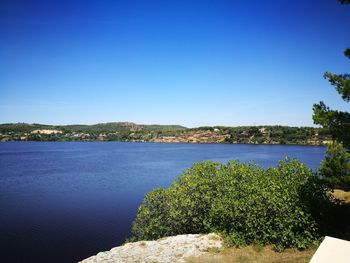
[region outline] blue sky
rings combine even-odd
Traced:
[[[82,123],[87,124],[115,121],[129,121],[148,124],[179,124],[191,127],[206,125],[226,125],[230,126],[276,124],[298,126],[312,125],[312,104],[322,100],[333,108],[348,110],[348,106],[322,76],[325,71],[340,73],[349,72],[350,62],[343,55],[343,50],[350,45],[350,5],[340,5],[334,0],[279,0],[265,1],[223,0],[125,1],[60,1],[0,0],[0,123],[19,122],[58,124]]]

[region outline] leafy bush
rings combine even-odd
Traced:
[[[341,143],[335,141],[328,145],[325,158],[321,163],[319,170],[320,175],[328,182],[330,183],[330,186],[343,188],[350,189],[350,153],[346,152]]]
[[[323,213],[314,207],[324,207],[329,200],[326,188],[321,185],[312,171],[296,160],[283,160],[274,168],[265,169],[251,163],[247,164],[236,161],[231,161],[226,164],[211,162],[197,163],[187,170],[166,189],[157,189],[146,194],[143,202],[138,210],[138,214],[132,226],[132,240],[155,239],[165,236],[189,233],[204,233],[215,231],[224,234],[228,242],[234,245],[238,245],[254,243],[271,244],[280,249],[290,247],[305,248],[313,244],[319,237],[317,218]]]

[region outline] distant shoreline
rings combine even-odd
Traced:
[[[329,133],[326,129],[310,127],[268,126],[240,126],[236,127],[216,126],[209,126],[194,128],[189,128],[177,125],[146,125],[127,122],[115,122],[113,123],[103,123],[92,125],[70,125],[60,126],[37,124],[16,123],[12,124],[0,124],[0,141],[108,141],[131,142],[179,143],[203,143],[201,144],[216,143],[271,145],[275,144],[282,145],[325,145],[332,141]]]
[[[262,146],[266,145],[271,146],[290,146],[321,147],[326,147],[326,145],[322,144],[295,144],[287,143],[283,144],[271,143],[259,143],[261,144],[253,143],[238,143],[220,142],[222,143],[214,142],[155,142],[147,141],[149,142],[141,141],[102,141],[98,140],[82,141],[72,141],[74,140],[68,141],[58,141],[60,140],[54,141],[28,141],[18,140],[16,141],[0,141],[0,145],[2,143],[73,143],[97,143],[95,142],[102,143],[132,143],[159,144],[182,144],[186,145],[190,144],[205,145],[214,145],[212,144],[221,145],[249,145]]]

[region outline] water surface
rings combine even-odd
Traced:
[[[254,161],[265,167],[275,165],[277,161],[287,156],[299,159],[312,168],[318,167],[325,151],[324,147],[306,146],[207,144],[168,144],[146,143],[96,142],[10,142],[0,144],[0,224],[2,259],[7,258],[12,262],[74,262],[121,244],[129,234],[131,223],[135,216],[137,208],[146,192],[156,187],[167,187],[184,169],[189,167],[195,162],[210,160],[225,162],[229,160]]]

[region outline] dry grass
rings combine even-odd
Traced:
[[[346,203],[350,204],[350,192],[344,191],[339,189],[335,189],[333,195],[335,197],[338,199],[342,200]]]
[[[253,263],[257,262],[262,263],[305,263],[309,262],[316,249],[317,248],[301,251],[294,249],[288,249],[282,252],[277,252],[273,250],[270,246],[262,247],[250,246],[246,246],[248,247],[236,248],[233,247],[224,249],[218,253],[212,252],[202,256],[198,257],[192,257],[187,259],[186,263]]]

